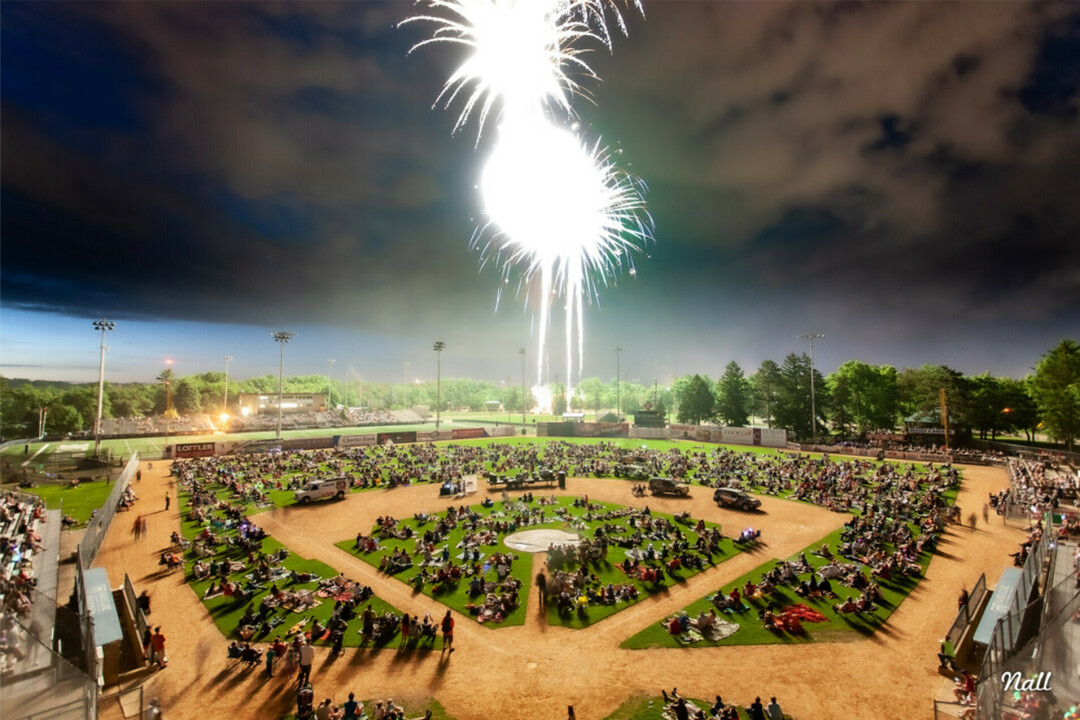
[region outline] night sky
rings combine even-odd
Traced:
[[[496,380],[520,376],[519,346],[536,352],[535,302],[509,288],[496,306],[501,277],[469,243],[481,216],[476,185],[494,133],[476,139],[475,125],[451,135],[459,107],[432,107],[461,56],[449,48],[408,49],[432,30],[418,23],[396,27],[416,6],[398,2],[0,3],[0,370],[5,376],[82,381],[97,379],[98,340],[90,321],[104,316],[119,323],[109,337],[108,380],[151,380],[171,357],[178,375],[224,369],[223,355],[232,355],[235,377],[277,373],[278,352],[270,330],[297,332],[287,351],[286,374],[322,373],[333,356],[336,376],[400,382],[404,360],[418,379],[434,375],[433,341],[444,340],[443,374]],[[718,376],[733,358],[749,373],[763,360],[808,349],[796,335],[813,330],[828,336],[815,346],[817,366],[827,373],[849,358],[903,367],[940,362],[966,372],[1021,376],[1060,338],[1080,336],[1080,9],[1071,3],[740,3],[679,1],[646,3],[645,17],[626,11],[629,35],[587,57],[602,82],[583,80],[595,103],[575,103],[589,138],[622,150],[618,161],[645,181],[657,240],[585,310],[585,376],[615,377],[615,345],[621,345],[624,377],[647,384],[692,371]],[[563,372],[562,313],[555,303],[551,373]]]

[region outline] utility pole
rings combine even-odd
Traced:
[[[437,356],[437,392],[436,415],[436,432],[439,432],[441,417],[441,352],[446,348],[446,343],[442,341],[435,341],[433,349]]]
[[[283,395],[283,363],[285,346],[295,334],[294,332],[280,331],[276,331],[271,333],[274,340],[280,344],[279,378],[278,419],[276,433],[276,439],[280,440],[282,431]]]
[[[104,362],[105,358],[105,354],[108,349],[105,343],[105,336],[106,332],[115,329],[115,323],[103,318],[102,320],[93,322],[93,327],[97,330],[101,330],[100,360],[99,367],[99,383],[97,405],[97,416],[95,426],[95,447],[94,454],[95,458],[99,456],[101,438],[103,403]]]
[[[227,416],[228,383],[229,379],[229,364],[234,358],[230,355],[224,356],[225,366],[225,383],[223,403],[222,413]]]
[[[797,338],[809,340],[810,346],[810,373],[811,395],[811,417],[812,443],[817,444],[816,425],[815,381],[814,378],[814,341],[817,339],[822,339],[826,337],[824,333],[817,333],[812,332],[798,335]]]
[[[526,420],[526,395],[525,374],[526,352],[525,348],[521,348],[517,351],[522,357],[522,426],[524,431]]]
[[[328,383],[327,406],[328,411],[332,408],[332,367],[335,362],[335,359],[331,358],[327,359],[328,369]]]
[[[616,390],[617,394],[616,413],[620,421],[622,416],[621,409],[620,377],[620,370],[621,352],[625,351],[625,348],[618,346],[611,349],[616,352],[617,358]]]

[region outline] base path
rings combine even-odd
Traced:
[[[802,503],[763,497],[762,512],[749,514],[717,508],[707,487],[694,487],[689,498],[634,497],[626,480],[572,478],[558,495],[575,495],[672,514],[688,510],[693,517],[720,523],[728,536],[748,526],[763,529],[763,546],[744,553],[580,631],[546,624],[534,592],[528,598],[529,617],[523,626],[494,629],[457,614],[454,652],[348,649],[335,660],[325,648],[318,648],[312,676],[317,702],[328,696],[341,704],[352,691],[359,697],[421,703],[434,696],[456,720],[562,720],[570,704],[582,720],[601,720],[631,695],[653,695],[676,686],[684,696],[710,698],[717,694],[742,705],[775,694],[785,711],[801,720],[861,718],[912,720],[932,717],[932,699],[943,689],[935,654],[956,613],[956,597],[962,585],[971,588],[982,571],[993,587],[1024,534],[995,522],[976,531],[949,526],[922,582],[875,635],[852,642],[631,651],[618,648],[621,641],[770,559],[788,557],[840,527],[848,517]],[[132,542],[123,514],[113,523],[96,563],[109,569],[111,585],[118,587],[127,571],[138,590],[148,589],[154,603],[150,623],[163,625],[170,665],[147,681],[145,699],[160,698],[169,720],[278,718],[295,711],[295,685],[279,677],[266,681],[260,671],[226,667],[225,639],[180,573],[162,574],[156,560],[180,525],[176,502],[168,513],[161,511],[165,490],[174,491],[165,463],[157,463],[134,488],[141,498],[133,512],[149,514],[149,538]],[[368,533],[378,516],[438,511],[463,501],[439,497],[436,484],[351,494],[346,501],[287,507],[256,515],[256,522],[296,554],[319,560],[364,583],[401,611],[440,616],[446,607],[333,545],[362,531]],[[968,466],[958,501],[965,514],[981,509],[987,494],[1009,485],[1004,470]],[[101,717],[111,720],[120,713],[108,709]],[[534,574],[544,556],[534,555]]]

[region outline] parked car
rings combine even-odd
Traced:
[[[740,510],[753,510],[759,508],[761,504],[760,499],[752,496],[742,490],[733,488],[719,488],[714,493],[713,497],[718,506],[725,507],[733,507]]]
[[[344,499],[349,488],[349,480],[344,477],[330,479],[314,480],[309,482],[295,492],[296,503],[307,504],[314,500],[330,497],[334,497],[339,500]]]
[[[681,496],[688,496],[690,491],[690,487],[688,483],[682,483],[672,478],[654,477],[649,480],[649,489],[652,494],[667,494]]]

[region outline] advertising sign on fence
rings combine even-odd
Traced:
[[[208,443],[176,443],[174,457],[181,458],[209,457],[215,455],[216,445],[213,441]]]
[[[334,437],[328,435],[327,437],[305,438],[294,438],[281,440],[279,445],[282,450],[300,450],[329,448],[334,446]]]
[[[767,447],[787,447],[786,429],[778,429],[760,428],[761,438],[760,445]]]
[[[484,438],[485,436],[485,432],[483,428],[456,428],[452,430],[452,439],[456,440]]]
[[[371,446],[376,445],[377,439],[375,434],[365,434],[363,435],[340,435],[334,436],[335,446],[339,448],[357,447],[364,446]]]
[[[721,429],[722,442],[732,444],[738,444],[749,445],[753,444],[754,434],[752,428],[732,427],[725,427]]]
[[[392,432],[378,433],[377,438],[377,444],[382,445],[389,441],[395,444],[412,443],[417,441],[417,431],[402,431],[400,432]]]

